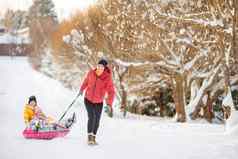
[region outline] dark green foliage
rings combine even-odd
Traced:
[[[224,97],[220,96],[219,96],[215,102],[213,104],[213,112],[221,112],[222,110],[222,101]]]
[[[172,95],[172,90],[168,88],[161,88],[160,101],[160,105],[161,103],[164,107],[164,111],[161,113],[165,116],[172,117],[174,116],[176,112],[175,113],[175,108]]]
[[[233,92],[232,90],[232,97],[234,102],[235,108],[237,111],[238,109],[238,90],[234,90]]]

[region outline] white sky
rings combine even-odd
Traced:
[[[81,10],[86,8],[91,4],[92,4],[97,0],[53,0],[53,1],[55,4],[56,10],[60,19],[66,18],[67,17],[74,13],[77,10],[81,9]],[[0,0],[0,16],[3,15],[5,11],[9,8],[16,10],[17,9],[25,10],[29,8],[29,7],[32,3],[32,0]]]

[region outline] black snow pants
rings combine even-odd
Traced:
[[[97,131],[99,127],[101,115],[103,107],[103,103],[93,103],[86,98],[84,98],[84,104],[85,104],[88,116],[88,121],[87,128],[88,134],[91,133],[93,133],[95,136],[97,133]]]

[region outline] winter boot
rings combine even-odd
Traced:
[[[88,145],[94,145],[93,135],[92,134],[88,134]]]
[[[96,141],[96,135],[93,135],[92,139],[93,141],[93,145],[98,145],[98,143]]]

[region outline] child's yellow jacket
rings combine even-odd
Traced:
[[[35,115],[34,108],[30,105],[27,104],[24,109],[24,120],[27,125],[31,120],[32,120]]]

